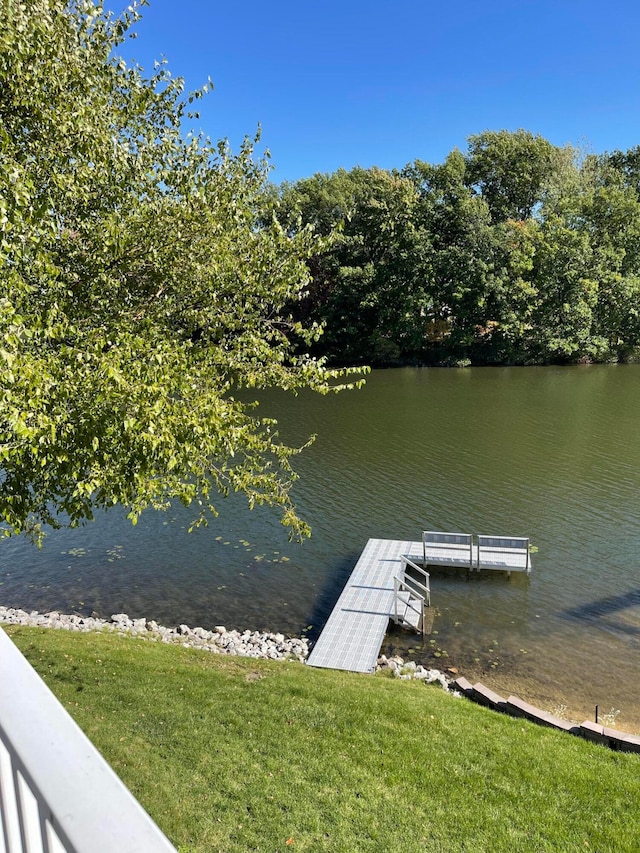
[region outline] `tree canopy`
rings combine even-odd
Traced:
[[[488,131],[469,137],[467,152],[453,150],[440,165],[417,160],[398,171],[358,168],[310,178],[280,187],[280,219],[289,229],[298,211],[300,225],[311,225],[326,235],[332,225],[340,236],[310,260],[312,282],[293,312],[306,320],[326,323],[326,331],[313,351],[336,361],[376,364],[523,364],[613,361],[640,357],[640,194],[638,149],[597,156],[568,147],[560,148],[526,131]]]
[[[281,203],[278,215],[286,228],[295,233],[298,225],[312,226],[317,233],[331,238],[313,258],[311,263],[312,281],[295,309],[297,316],[324,325],[322,352],[336,362],[364,363],[395,358],[400,350],[403,338],[412,335],[411,319],[415,312],[413,293],[405,286],[420,253],[412,217],[417,196],[414,186],[402,177],[383,170],[355,168],[349,172],[341,170],[330,176],[319,175],[281,187]],[[402,323],[405,318],[408,322],[403,332]]]
[[[124,504],[134,522],[145,507],[164,507],[172,498],[197,507],[197,522],[215,510],[215,496],[232,491],[246,492],[249,504],[264,503],[280,507],[283,521],[294,533],[306,533],[306,525],[296,516],[289,490],[295,476],[289,461],[296,450],[280,442],[275,423],[264,419],[238,392],[270,386],[294,392],[307,386],[321,393],[344,385],[344,376],[305,354],[319,333],[292,318],[291,312],[308,281],[307,259],[319,248],[309,229],[285,230],[273,215],[273,198],[267,190],[267,163],[255,161],[251,139],[234,155],[224,142],[214,144],[182,130],[190,110],[208,87],[190,96],[161,63],[150,76],[118,58],[118,49],[139,17],[135,6],[117,18],[90,0],[32,0],[6,5],[0,36],[0,276],[0,514],[4,534],[37,531],[40,525],[74,525],[91,518],[95,508]]]

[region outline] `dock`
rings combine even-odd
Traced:
[[[420,541],[403,540],[369,539],[307,660],[309,666],[367,673],[375,671],[380,650],[391,619],[396,623],[425,633],[425,607],[430,607],[429,566],[465,568],[470,572],[485,570],[515,571],[529,574],[531,570],[529,540],[521,537],[500,537],[426,531]]]
[[[422,563],[422,543],[418,541],[405,541],[378,539],[369,539],[330,616],[307,661],[312,666],[368,673],[375,671],[379,652],[395,608],[395,590],[394,579],[402,571],[403,556]]]

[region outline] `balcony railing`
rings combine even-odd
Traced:
[[[175,849],[110,767],[4,632],[0,628],[0,853],[158,853],[176,853]]]

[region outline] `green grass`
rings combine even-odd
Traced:
[[[296,663],[278,663],[220,656],[104,634],[80,634],[15,627],[8,630],[14,641],[171,840],[183,851],[324,851],[404,853],[415,851],[599,851],[637,851],[640,814],[640,757],[615,753],[581,740],[492,712],[423,684],[308,668]]]

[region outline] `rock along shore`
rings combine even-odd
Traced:
[[[132,619],[125,613],[114,614],[107,620],[92,616],[87,618],[76,614],[68,615],[53,611],[42,614],[37,611],[27,612],[20,609],[0,606],[0,624],[15,624],[31,627],[42,627],[81,632],[108,631],[158,642],[171,643],[206,650],[214,653],[273,660],[297,660],[304,663],[309,653],[309,641],[305,638],[286,638],[282,633],[275,633],[228,630],[223,626],[216,626],[211,632],[201,627],[192,628],[183,624],[174,629],[145,618]],[[411,661],[407,663],[399,657],[388,658],[383,654],[378,660],[377,671],[389,671],[392,676],[404,680],[419,680],[429,684],[438,682],[444,690],[449,690],[449,679],[437,669],[428,669]]]
[[[197,648],[216,653],[274,660],[297,660],[303,662],[309,654],[308,641],[303,638],[286,638],[282,633],[274,633],[228,630],[223,626],[216,626],[211,632],[201,627],[191,628],[184,624],[174,628],[165,627],[145,618],[133,619],[123,613],[112,615],[110,620],[76,615],[67,615],[54,611],[42,614],[35,611],[29,613],[19,609],[0,606],[0,623],[17,624],[32,627],[45,627],[79,632],[108,631],[124,635],[134,636],[158,642],[179,644],[183,646]]]

